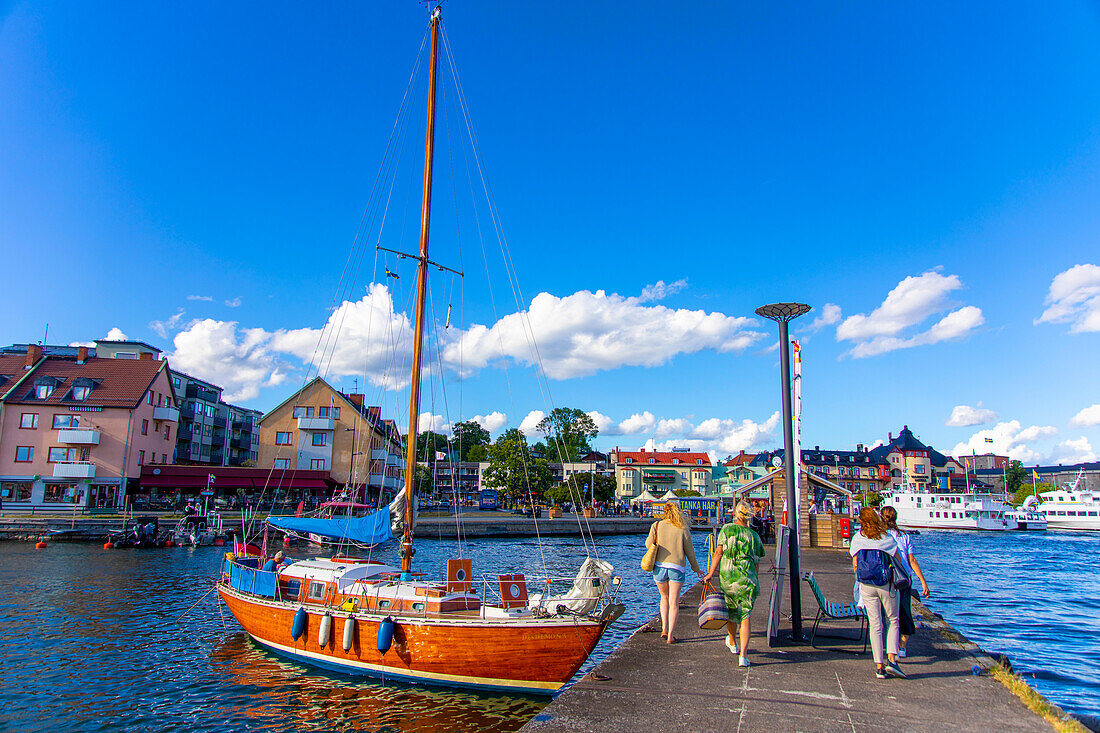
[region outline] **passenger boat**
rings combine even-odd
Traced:
[[[436,7],[430,15],[427,123],[419,254],[398,254],[417,263],[416,298],[409,393],[409,428],[406,436],[405,485],[389,512],[379,511],[365,517],[344,519],[343,533],[351,540],[374,540],[400,534],[400,567],[349,557],[301,560],[280,566],[266,555],[266,541],[258,548],[227,554],[216,586],[220,596],[249,636],[260,645],[298,661],[341,671],[421,683],[548,695],[560,689],[581,668],[606,629],[624,610],[616,598],[620,582],[609,563],[588,556],[574,577],[529,578],[517,572],[475,577],[470,558],[452,558],[434,574],[413,572],[415,476],[426,280],[429,266],[447,269],[427,259],[435,119],[436,64],[441,30],[440,8]],[[342,519],[286,517],[269,519],[269,526],[314,531],[302,522],[338,521]],[[532,582],[541,592],[527,592]]]
[[[901,489],[893,490],[884,495],[883,506],[893,506],[898,513],[897,524],[905,528],[960,529],[994,531],[1016,529],[1016,521],[1007,518],[1002,497],[981,493],[956,493],[931,491],[927,488],[905,485]]]
[[[1040,512],[1036,511],[1032,508],[1022,506],[1018,508],[1006,506],[1005,511],[1006,520],[1012,529],[1024,531],[1037,531],[1046,530],[1048,526],[1048,522],[1045,516]]]
[[[1072,484],[1067,482],[1062,489],[1051,491],[1039,492],[1039,498],[1030,495],[1024,502],[1024,508],[1039,513],[1046,519],[1048,527],[1052,529],[1083,530],[1100,530],[1100,491],[1088,490],[1085,481],[1083,471],[1079,471],[1078,475]]]

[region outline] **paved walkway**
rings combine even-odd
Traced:
[[[945,625],[930,615],[923,620],[926,625],[909,643],[909,657],[901,662],[909,679],[876,679],[871,655],[845,653],[835,648],[813,649],[807,644],[789,644],[768,649],[764,634],[770,583],[770,560],[761,563],[762,592],[754,611],[750,669],[739,668],[723,642],[724,632],[700,630],[695,622],[700,586],[682,596],[677,644],[667,645],[659,636],[659,621],[652,621],[632,636],[606,660],[545,708],[523,731],[754,731],[787,730],[814,731],[996,730],[1000,732],[1051,730],[1047,724],[987,673],[973,675],[974,664],[990,665],[990,660]],[[852,576],[848,556],[842,552],[810,550],[803,553],[802,570],[813,570],[828,600],[851,602]],[[802,604],[807,638],[818,605],[804,582]],[[844,621],[821,626],[826,632],[857,628]],[[789,607],[785,602],[780,632],[789,632]],[[820,641],[859,650],[863,643]]]

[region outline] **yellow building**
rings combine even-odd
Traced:
[[[379,407],[365,406],[363,394],[345,394],[335,389],[322,378],[317,377],[264,416],[260,422],[258,467],[279,470],[327,470],[335,482],[353,489],[357,498],[376,500],[380,490],[390,496],[403,486],[404,442],[393,420],[382,419]]]
[[[712,465],[707,453],[680,451],[627,451],[616,449],[609,458],[615,467],[616,500],[627,501],[640,495],[647,490],[652,494],[659,496],[670,490],[696,490],[703,496],[712,492]]]

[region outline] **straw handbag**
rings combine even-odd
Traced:
[[[654,570],[658,546],[655,539],[655,542],[653,546],[648,548],[642,559],[641,558],[640,566],[643,571],[650,572]],[[651,526],[650,534],[653,534],[653,527],[655,527],[657,523]]]
[[[724,595],[711,586],[710,581],[706,581],[702,590],[698,613],[698,620],[700,629],[718,629],[724,627],[728,620],[728,613]]]

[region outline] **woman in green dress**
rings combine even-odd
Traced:
[[[724,525],[719,532],[710,568],[704,579],[711,580],[717,572],[719,580],[718,587],[724,595],[729,616],[725,643],[732,653],[739,656],[739,665],[746,668],[750,665],[747,654],[750,637],[750,619],[752,608],[760,590],[757,572],[758,561],[765,555],[762,541],[757,533],[748,527],[748,522],[754,512],[749,502],[741,501],[735,507],[735,521]],[[735,636],[740,629],[740,648]]]

